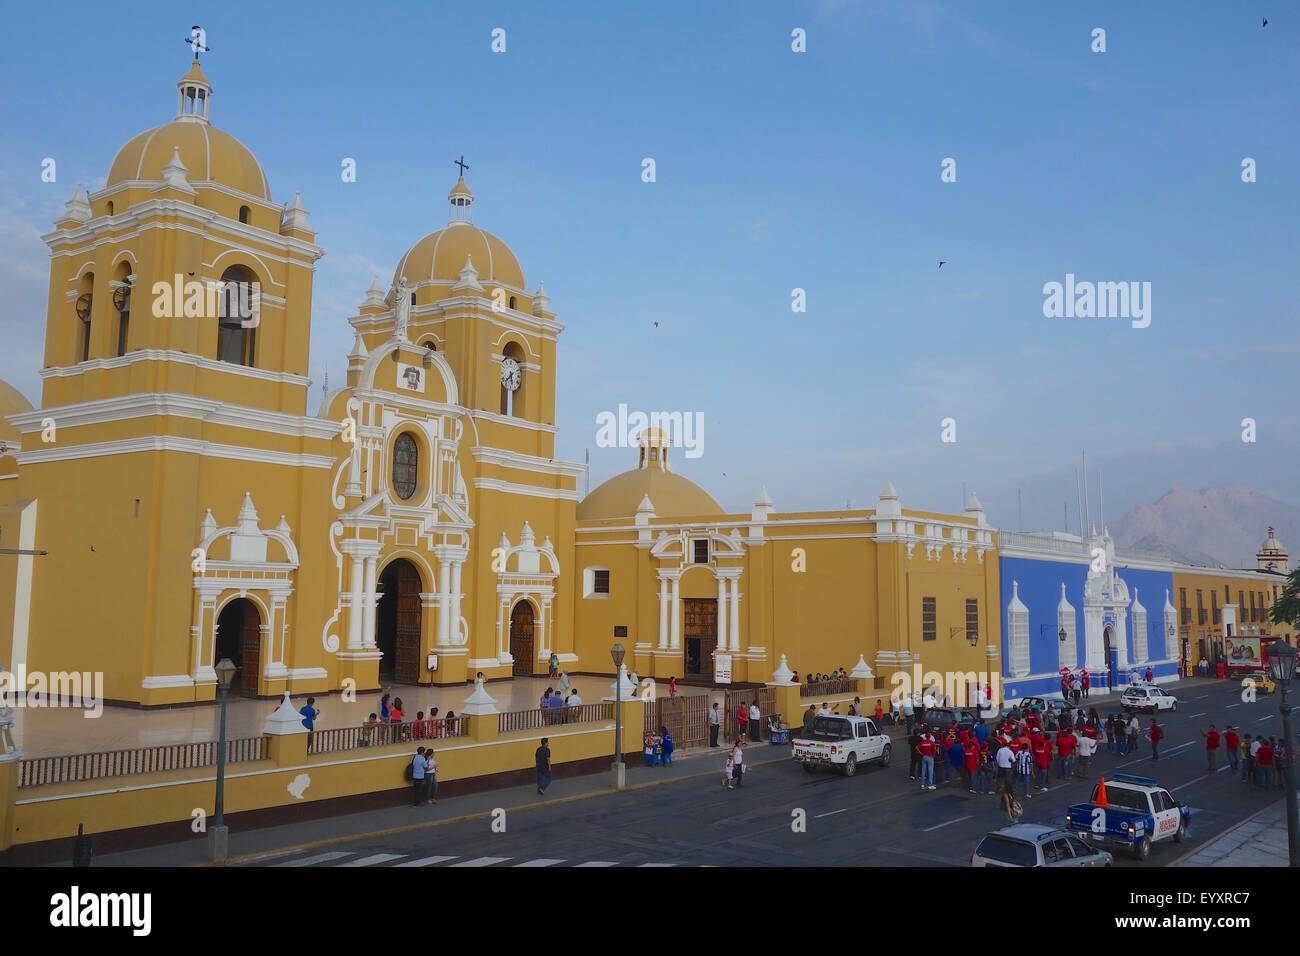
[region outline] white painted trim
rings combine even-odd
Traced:
[[[336,460],[326,456],[292,453],[219,444],[199,440],[165,436],[147,437],[86,444],[67,447],[37,450],[21,454],[18,459],[20,465],[148,452],[176,452],[210,457],[296,467],[332,468]]]
[[[140,417],[163,416],[195,419],[217,425],[251,429],[294,438],[313,438],[331,440],[339,435],[340,427],[336,421],[310,416],[301,416],[230,404],[203,397],[174,393],[148,392],[44,408],[11,416],[10,423],[26,434],[42,431],[41,420],[54,416],[62,428],[122,421]]]
[[[30,613],[36,555],[29,553],[16,556],[15,593],[11,647],[12,659],[9,667],[17,668],[26,666],[30,629]],[[30,552],[35,549],[36,542],[35,529],[39,499],[31,499],[22,508],[18,515],[17,544],[19,549]]]
[[[138,362],[161,361],[193,366],[207,370],[224,372],[281,384],[299,385],[305,388],[311,385],[309,377],[283,372],[277,372],[220,361],[170,349],[137,349],[124,356],[92,359],[69,366],[55,366],[38,370],[41,378],[77,376],[88,370],[110,369],[129,366]]]
[[[313,668],[294,668],[286,670],[286,675],[289,680],[325,679],[329,677],[327,670],[321,667]]]
[[[194,686],[196,680],[190,675],[145,676],[141,684],[142,689],[178,688]]]
[[[539,423],[520,418],[482,410],[472,409],[467,411],[471,418],[479,419],[541,431],[552,433],[556,433],[556,426],[552,424]]]
[[[545,474],[569,477],[578,477],[585,473],[587,466],[581,463],[543,458],[507,450],[480,446],[470,448],[471,454],[476,462],[517,469],[527,470]]]
[[[542,488],[514,483],[498,479],[477,478],[473,480],[473,485],[476,489],[496,491],[509,494],[514,494],[560,500],[578,501],[579,497],[577,490]]]

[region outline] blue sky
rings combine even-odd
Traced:
[[[242,139],[262,162],[277,201],[300,191],[326,253],[315,276],[312,412],[324,369],[339,383],[352,337],[346,323],[375,272],[386,287],[405,248],[443,222],[457,155],[466,155],[477,222],[512,244],[531,288],[543,278],[560,322],[558,453],[577,461],[591,447],[593,484],[633,464],[631,451],[595,448],[596,414],[628,406],[704,413],[704,456],[676,465],[730,508],[746,509],[763,482],[781,510],[871,504],[887,478],[910,507],[959,509],[962,484],[979,493],[997,523],[1017,526],[1016,488],[1023,489],[1025,526],[1059,526],[1081,449],[1103,467],[1111,516],[1173,487],[1243,484],[1299,504],[1300,428],[1292,384],[1300,350],[1300,307],[1297,303],[1300,25],[1294,5],[1222,3],[959,4],[929,0],[829,0],[791,3],[539,4],[216,4],[65,7],[57,20],[34,4],[9,9],[0,75],[0,279],[8,290],[0,376],[37,399],[48,279],[45,233],[79,180],[98,188],[118,147],[136,132],[171,119],[190,23],[207,28],[213,123]],[[1045,319],[1042,285],[1066,277],[1152,283],[1152,325],[1135,330],[1123,319]],[[59,160],[57,184],[39,181],[43,156]],[[940,443],[942,418],[957,419],[957,443]],[[1258,442],[1242,444],[1240,420],[1257,419]],[[341,158],[357,159],[358,182],[341,182]],[[1106,29],[1107,53],[1090,52],[1092,28]],[[957,182],[939,181],[944,157],[957,159]],[[791,313],[793,288],[807,290],[808,312]],[[656,159],[657,183],[641,182],[642,158]],[[1258,182],[1240,181],[1245,156],[1257,160]],[[493,28],[506,30],[507,53],[490,52]],[[807,30],[807,53],[791,52],[793,28]]]

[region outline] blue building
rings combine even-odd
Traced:
[[[1094,690],[1128,682],[1130,672],[1151,669],[1157,680],[1177,680],[1178,662],[1177,614],[1171,602],[1173,568],[1116,555],[1108,533],[1084,541],[1072,535],[1003,533],[999,538],[1004,698],[1011,701],[1019,697],[1058,693],[1062,668],[1087,669]]]

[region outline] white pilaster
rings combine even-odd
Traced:
[[[739,583],[737,575],[729,579],[730,593],[730,614],[729,618],[730,636],[730,646],[733,651],[739,652],[740,648],[739,617]]]
[[[660,585],[659,594],[659,627],[658,650],[668,650],[668,623],[669,601],[669,581],[665,578],[661,577],[659,581]]]
[[[355,554],[350,555],[351,567],[350,600],[347,645],[350,650],[359,650],[362,646],[362,618],[364,605],[363,588],[363,579],[364,563],[362,558]]]
[[[670,579],[672,591],[671,596],[671,609],[670,650],[680,650],[681,646],[680,640],[681,624],[679,578],[675,576]]]
[[[450,561],[444,558],[439,561],[439,586],[438,611],[436,635],[436,643],[440,646],[445,646],[450,643],[449,638],[450,603]]]
[[[460,630],[459,626],[461,615],[460,609],[461,605],[461,577],[464,560],[457,560],[452,563],[451,574],[451,595],[449,643],[455,644],[459,642]]]
[[[365,646],[372,648],[376,646],[375,620],[376,616],[377,556],[371,555],[365,558],[364,568],[365,580],[365,591],[363,595],[364,614],[363,625],[363,641]]]
[[[722,651],[730,650],[727,623],[726,578],[722,577],[717,577],[717,615],[716,619],[717,629],[717,648]]]

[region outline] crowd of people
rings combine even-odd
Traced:
[[[1213,723],[1207,730],[1200,731],[1205,740],[1207,760],[1207,772],[1214,773],[1218,771],[1218,754],[1220,749],[1224,749],[1232,773],[1236,774],[1240,768],[1240,780],[1261,789],[1285,789],[1285,770],[1288,760],[1295,759],[1295,753],[1289,749],[1285,737],[1240,735],[1232,725],[1227,725],[1223,733],[1219,733]]]

